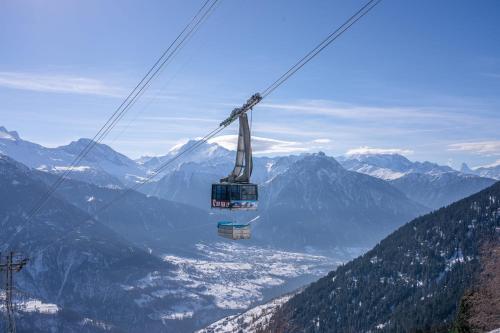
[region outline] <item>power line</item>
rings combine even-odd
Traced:
[[[162,164],[157,168],[147,177],[133,186],[127,189],[103,206],[89,218],[92,219],[131,192],[134,191],[154,178],[172,163],[183,155],[198,148],[201,145],[220,132],[236,120],[239,115],[253,109],[263,98],[267,96],[280,86],[294,74],[340,36],[378,4],[382,0],[371,0],[366,4],[326,38],[296,63],[286,72],[264,90],[262,94],[253,94],[242,107],[236,108],[232,111],[231,115],[216,128],[207,134],[193,145],[187,148]],[[77,229],[80,225],[90,219],[86,219],[67,232],[60,238],[54,241],[48,246],[37,252],[37,254],[41,253],[69,235],[73,231]]]
[[[173,58],[184,45],[187,40],[199,29],[200,25],[204,22],[215,7],[219,0],[206,0],[195,15],[153,65],[110,117],[83,149],[75,158],[68,168],[64,171],[47,191],[35,204],[33,208],[28,215],[27,222],[31,221],[32,219],[50,198],[64,181],[69,174],[97,144],[103,140],[107,135],[123,117],[128,110],[132,107],[150,85],[153,79],[157,77],[167,62]]]
[[[72,228],[67,231],[60,237],[54,240],[48,245],[35,253],[33,257],[37,256],[64,239],[79,228],[85,222],[94,219],[101,213],[118,201],[132,192],[136,191],[140,187],[149,182],[180,157],[198,148],[198,147],[212,138],[229,125],[224,126],[220,126],[206,134],[203,138],[196,142],[194,145],[190,146],[168,160],[154,170],[150,175],[139,182],[135,185],[125,190],[96,211],[89,217],[79,222]]]
[[[23,267],[28,263],[28,258],[16,256],[14,252],[10,252],[5,258],[0,254],[0,272],[5,272],[4,283],[5,297],[4,301],[7,321],[6,333],[16,333],[15,316],[14,318],[15,312],[13,301],[14,287],[14,273],[21,271]]]
[[[270,94],[287,80],[306,64],[339,37],[360,19],[375,7],[382,0],[371,0],[367,3],[354,14],[339,27],[330,34],[313,49],[297,62],[288,70],[275,81],[266,88],[261,94],[263,98],[264,98]]]

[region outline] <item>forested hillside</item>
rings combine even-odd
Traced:
[[[340,267],[307,288],[288,302],[274,315],[268,328],[270,332],[446,332],[453,328],[457,329],[457,314],[462,297],[471,290],[475,290],[481,275],[487,268],[485,254],[498,255],[498,251],[492,252],[500,243],[500,182],[478,193],[444,208],[416,219],[397,230],[364,255]],[[485,327],[500,327],[498,316],[489,316]],[[461,309],[462,322],[467,322],[474,309]],[[465,298],[462,307],[467,305]]]

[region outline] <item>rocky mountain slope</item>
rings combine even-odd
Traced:
[[[307,247],[316,248],[340,247],[349,244],[353,246],[367,246],[372,245],[406,221],[426,211],[426,208],[410,200],[402,193],[384,181],[370,176],[346,170],[334,159],[320,153],[307,156],[291,165],[286,171],[278,175],[262,187],[261,192],[262,207],[261,211],[262,221],[255,226],[255,237],[282,246],[301,248]]]
[[[391,184],[404,193],[411,199],[425,206],[435,209],[442,207],[466,197],[483,189],[495,183],[495,179],[485,178],[473,175],[461,174],[454,172],[447,172],[439,174],[431,174],[411,173],[396,179],[390,181]]]
[[[414,162],[399,154],[382,154],[368,153],[366,154],[353,154],[339,157],[339,161],[346,169],[366,174],[389,181],[393,185],[408,196],[411,199],[429,208],[436,209],[468,196],[481,190],[493,184],[495,181],[492,177],[488,178],[483,174],[472,175],[473,172],[466,173],[457,171],[447,166],[444,166],[429,162]]]
[[[188,332],[221,318],[317,279],[337,264],[331,258],[252,246],[248,243],[232,244],[217,237],[215,231],[216,217],[196,208],[132,192],[91,221],[90,214],[123,193],[123,190],[106,188],[73,180],[66,181],[33,222],[23,227],[28,212],[53,180],[54,175],[30,169],[0,154],[0,225],[4,231],[0,236],[1,252],[13,249],[30,257],[30,263],[16,278],[16,288],[22,292],[15,296],[19,311],[19,331],[48,332],[55,329],[66,332],[136,332],[144,330],[151,332],[173,331]],[[342,261],[350,254],[338,254]]]
[[[1,253],[11,249],[30,257],[30,263],[16,278],[18,289],[35,296],[45,303],[54,304],[62,309],[52,314],[29,313],[37,320],[19,320],[19,330],[47,332],[52,331],[54,327],[59,327],[66,332],[79,332],[87,327],[87,322],[101,322],[116,328],[117,331],[139,332],[145,327],[158,330],[163,326],[160,321],[150,318],[156,314],[155,306],[167,307],[169,301],[159,299],[148,307],[140,307],[136,301],[140,299],[144,290],[140,288],[126,288],[127,285],[140,285],[140,281],[154,270],[170,276],[173,266],[136,247],[104,225],[90,219],[86,213],[60,199],[56,198],[48,202],[46,207],[32,222],[26,223],[27,212],[47,189],[45,185],[30,176],[30,170],[2,155],[0,159],[0,223],[3,231],[0,235]],[[130,319],[126,327],[122,327],[124,315]],[[177,283],[171,282],[171,288],[175,287]]]
[[[467,164],[463,163],[461,168],[461,172],[468,174],[474,174],[483,177],[492,178],[498,180],[500,180],[500,160],[498,160],[494,163],[489,165],[470,168]]]
[[[362,331],[381,332],[446,332],[454,327],[461,299],[465,293],[473,288],[485,266],[481,264],[488,261],[484,254],[484,247],[496,256],[497,252],[491,252],[500,243],[500,182],[487,189],[432,213],[418,218],[400,228],[382,241],[373,249],[362,256],[340,267],[309,287],[286,303],[272,319],[272,324],[267,328],[267,332],[358,332]],[[500,322],[494,317],[487,327],[500,327]]]

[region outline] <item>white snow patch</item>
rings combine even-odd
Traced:
[[[272,316],[278,308],[290,299],[294,295],[286,295],[273,300],[265,304],[257,306],[241,314],[227,317],[220,320],[210,325],[203,329],[196,332],[197,333],[234,333],[241,332],[250,333],[255,332],[259,329],[265,328]]]
[[[90,169],[90,166],[76,166],[72,167],[64,166],[55,166],[52,168],[56,171],[63,171],[80,172],[84,172]]]

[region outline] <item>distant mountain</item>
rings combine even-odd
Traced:
[[[184,163],[193,162],[203,162],[206,166],[211,166],[230,161],[234,162],[234,153],[214,143],[209,143],[205,142],[200,144],[198,140],[189,140],[188,142],[174,146],[166,155],[151,157],[145,156],[135,161],[148,170],[154,170],[167,161],[168,161],[178,154],[193,148],[192,147],[198,144],[197,148],[182,155],[182,157],[172,163],[166,168],[164,173],[175,170]]]
[[[168,308],[170,300],[158,299],[145,306],[140,306],[141,295],[151,287],[137,287],[152,271],[167,275],[173,273],[171,265],[137,248],[107,227],[98,222],[92,221],[86,213],[62,200],[55,198],[48,202],[45,209],[29,223],[26,222],[27,213],[42,194],[47,191],[47,186],[32,177],[32,170],[2,155],[0,161],[0,226],[3,230],[0,234],[0,251],[12,250],[30,257],[30,263],[16,277],[16,283],[23,292],[33,295],[47,303],[55,304],[62,310],[51,314],[36,313],[26,314],[31,320],[18,319],[18,330],[23,331],[52,332],[57,326],[59,331],[70,332],[96,332],[103,331],[103,327],[113,327],[115,331],[139,332],[164,329],[162,322],[151,318],[157,311],[156,307]],[[169,286],[174,289],[179,285],[173,280]],[[92,323],[101,323],[100,327],[92,327]]]
[[[261,207],[260,212],[262,219],[255,227],[255,238],[276,245],[291,248],[331,248],[345,246],[370,246],[408,220],[426,211],[426,208],[408,198],[398,190],[384,181],[373,177],[344,169],[335,159],[320,153],[303,157],[263,186],[261,190]]]
[[[98,214],[94,217],[101,223],[105,225],[129,241],[145,249],[152,251],[156,254],[161,254],[168,251],[174,252],[180,245],[185,252],[201,241],[217,241],[216,231],[217,215],[210,215],[205,211],[185,204],[169,201],[152,196],[148,196],[135,191],[130,191],[125,195],[126,190],[99,187],[95,185],[74,180],[67,180],[57,190],[56,195],[91,215]],[[55,177],[47,173],[33,172],[32,176],[48,184],[52,184]],[[114,203],[102,211],[101,208],[109,204]]]
[[[180,159],[172,164],[158,181],[146,184],[140,190],[144,193],[166,199],[195,206],[206,210],[210,209],[211,184],[218,182],[222,178],[228,175],[234,166],[235,153],[224,148],[214,143],[204,143],[192,154],[186,154],[186,158]],[[284,171],[296,161],[303,157],[291,155],[280,157],[254,157],[252,181],[258,184],[263,184]],[[143,162],[143,166],[150,168],[166,161],[174,155],[167,155],[159,158],[153,163]],[[171,153],[186,150],[196,142],[190,141],[184,145],[176,147]]]
[[[461,169],[462,172],[468,174],[473,174],[484,177],[491,178],[498,180],[500,180],[500,160],[498,160],[498,161],[490,165],[471,168],[466,164],[464,163],[462,164]]]
[[[286,303],[274,316],[265,331],[274,333],[283,332],[448,332],[455,326],[456,332],[486,332],[499,327],[500,295],[490,281],[497,281],[498,256],[500,249],[500,181],[489,188],[430,214],[417,218],[390,235],[373,249],[362,256],[340,267],[309,287]]]
[[[24,228],[28,212],[53,181],[54,175],[28,168],[0,154],[0,226],[3,231],[0,235],[0,252],[11,250],[28,255],[31,261],[16,278],[16,289],[20,290],[15,299],[18,306],[18,327],[20,332],[105,332],[191,332],[217,319],[234,313],[236,309],[242,309],[313,280],[336,264],[332,260],[324,257],[251,246],[249,242],[236,244],[217,237],[215,227],[218,217],[188,205],[171,202],[132,191],[118,200],[125,190],[105,188],[70,179],[65,182],[31,223]],[[114,204],[91,220],[90,215],[113,200]]]
[[[7,131],[4,127],[0,127],[0,153],[8,156],[18,161],[31,168],[56,174],[60,174],[66,171],[78,154],[83,151],[90,141],[89,139],[82,139],[72,142],[68,145],[55,148],[47,148],[37,144],[21,139],[17,132],[11,131]],[[146,170],[139,166],[134,161],[103,144],[97,144],[82,161],[81,163],[70,172],[69,177],[103,186],[114,187],[122,187],[128,184],[133,184],[138,178],[142,177],[146,174]]]
[[[346,169],[370,175],[379,178],[387,180],[391,180],[399,178],[407,174],[413,173],[432,174],[440,174],[446,172],[453,172],[454,170],[447,166],[443,166],[429,162],[412,162],[402,155],[396,154],[371,154],[354,154],[342,156],[338,158],[339,161]]]
[[[411,173],[390,181],[390,183],[404,193],[411,199],[425,206],[435,209],[448,205],[452,203],[479,191],[495,183],[495,180],[471,175],[462,174],[454,172],[446,172],[439,174],[431,174]]]
[[[340,163],[349,170],[366,174],[389,181],[393,185],[405,194],[411,199],[427,207],[435,209],[442,207],[479,191],[493,184],[494,180],[487,178],[476,177],[459,172],[447,166],[443,166],[429,162],[412,162],[402,155],[396,154],[355,154],[341,157]]]

